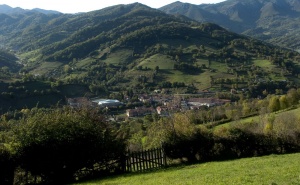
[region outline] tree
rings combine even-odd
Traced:
[[[206,50],[204,46],[202,45],[201,44],[200,49],[204,54],[206,51]]]
[[[294,152],[295,150],[294,146],[300,145],[299,144],[299,135],[300,125],[298,119],[298,117],[294,114],[290,112],[286,112],[286,113],[281,114],[281,116],[277,117],[274,123],[274,127],[273,129],[280,142],[278,144],[280,145],[281,151],[285,150],[289,152]]]
[[[0,184],[3,185],[12,185],[13,183],[14,176],[14,172],[16,165],[12,155],[6,148],[0,145]]]
[[[175,57],[175,61],[178,62],[180,61],[180,58],[177,54]]]
[[[19,125],[13,129],[15,137],[14,141],[16,148],[15,148],[20,167],[34,175],[39,176],[47,183],[60,184],[74,180],[74,176],[79,169],[93,169],[93,165],[106,166],[109,161],[119,156],[124,152],[125,144],[121,139],[117,139],[115,130],[111,125],[106,122],[104,117],[97,111],[86,109],[73,109],[65,107],[61,109],[49,110],[43,111],[39,109],[32,109],[26,117],[20,121]]]
[[[288,107],[288,103],[286,95],[284,95],[280,97],[279,100],[280,105],[280,109],[286,109]]]
[[[248,116],[246,115],[250,114],[251,109],[250,108],[247,102],[243,102],[243,106],[242,111],[243,116]]]
[[[274,112],[280,110],[280,105],[279,98],[276,96],[272,96],[269,101],[269,103],[268,107],[270,111],[270,112]]]
[[[65,73],[69,73],[71,71],[71,67],[68,65],[64,65],[64,71]]]
[[[287,96],[287,100],[290,106],[291,105],[296,105],[298,103],[299,99],[299,95],[297,90],[296,89],[292,89],[288,91]]]

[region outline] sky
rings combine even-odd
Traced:
[[[109,6],[121,4],[129,4],[137,2],[144,4],[153,8],[158,8],[176,1],[178,0],[0,0],[0,5],[4,4],[8,5],[12,7],[20,7],[24,9],[28,9],[39,8],[47,10],[54,10],[59,11],[63,13],[72,13],[85,12],[102,9]],[[203,4],[203,3],[207,4],[216,3],[224,1],[225,0],[181,0],[181,2],[185,2],[193,4]]]

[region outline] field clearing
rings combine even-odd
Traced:
[[[268,60],[264,60],[256,59],[257,60],[253,60],[253,64],[256,66],[258,66],[264,68],[274,68],[275,66],[271,64],[272,63]]]
[[[144,68],[146,67],[151,69],[155,69],[156,65],[157,67],[158,65],[159,69],[173,69],[174,67],[175,62],[171,57],[164,55],[160,54],[156,54],[142,61],[138,66],[142,66]]]
[[[180,71],[174,70],[169,70],[167,75],[166,76],[166,80],[172,82],[184,82],[186,85],[189,84],[193,83],[197,89],[198,88],[200,90],[206,89],[210,87],[210,83],[207,82],[210,82],[210,72],[204,72],[197,75],[194,75],[186,74]]]
[[[40,55],[40,50],[38,49],[34,50],[32,50],[32,51],[20,54],[19,56],[21,59],[25,59],[32,62],[36,61],[36,60],[41,54]]]
[[[235,160],[219,162],[211,162],[200,164],[176,167],[172,167],[154,172],[145,173],[129,174],[107,178],[102,180],[95,180],[87,182],[77,183],[75,185],[115,185],[119,184],[126,185],[154,185],[158,184],[163,185],[192,185],[196,184],[211,185],[245,184],[261,184],[265,185],[276,184],[300,184],[300,167],[299,169],[300,161],[300,153],[295,153],[297,154],[274,155],[259,157],[247,158]]]
[[[210,66],[211,68],[216,70],[217,72],[222,73],[227,73],[228,68],[227,64],[218,62],[212,61]]]
[[[262,117],[258,115],[258,116],[249,117],[247,118],[235,121],[233,121],[214,127],[214,129],[215,131],[221,129],[225,127],[225,128],[229,128],[231,126],[235,126],[241,124],[245,124],[255,122],[259,122],[260,119],[262,119]],[[279,117],[284,115],[285,114],[291,114],[296,115],[299,120],[300,118],[300,108],[295,108],[297,109],[287,110],[282,110],[275,113],[275,117]]]
[[[76,62],[75,66],[78,68],[82,68],[86,66],[90,65],[90,64],[93,60],[90,58],[86,58],[82,60],[81,60],[77,62]]]
[[[50,71],[57,69],[63,65],[62,63],[58,62],[42,62],[40,66],[39,66],[30,72],[33,74],[37,74],[42,75]]]
[[[132,57],[132,50],[130,50],[122,49],[108,55],[106,59],[104,60],[103,61],[108,64],[112,64],[117,65],[125,62],[130,58]]]

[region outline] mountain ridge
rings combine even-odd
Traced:
[[[61,14],[61,12],[54,10],[46,10],[38,8],[30,9],[32,10],[25,9],[18,7],[16,7],[14,8],[5,4],[0,4],[0,14],[23,14],[29,12],[36,12],[46,14]]]
[[[300,29],[298,23],[300,20],[300,0],[274,0],[270,1],[252,0],[239,1],[237,0],[228,0],[215,4],[207,4],[195,5],[187,3],[182,3],[178,1],[162,7],[158,9],[170,14],[181,14],[200,22],[211,22],[220,25],[225,28],[238,33],[261,39],[274,44],[295,49],[300,48],[300,38],[297,33]],[[288,41],[285,43],[282,41],[284,40]]]
[[[0,89],[1,97],[7,101],[6,108],[12,106],[12,97],[17,108],[36,106],[35,100],[42,102],[45,107],[62,97],[99,96],[115,98],[124,92],[148,93],[156,89],[165,89],[165,92],[176,93],[195,93],[203,90],[224,92],[233,88],[242,89],[250,88],[247,96],[258,97],[266,89],[272,94],[276,88],[286,92],[288,87],[294,87],[293,81],[300,72],[297,62],[297,53],[268,43],[229,31],[218,25],[211,23],[200,23],[181,15],[170,15],[139,3],[124,5],[118,5],[95,11],[79,14],[45,14],[34,12],[12,15],[0,14],[0,40],[1,46],[12,54],[16,54],[18,58],[11,61],[23,65],[14,72],[12,65],[0,67],[0,80],[4,89]],[[48,101],[52,96],[53,102]],[[39,95],[39,100],[35,97]]]

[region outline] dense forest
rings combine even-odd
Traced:
[[[300,28],[298,24],[300,17],[300,5],[299,0],[273,0],[269,1],[259,0],[246,0],[242,1],[236,0],[231,0],[229,1],[224,1],[220,3],[212,4],[200,4],[200,5],[185,3],[177,1],[160,8],[163,11],[170,14],[178,14],[183,15],[200,22],[209,22],[217,24],[227,29],[238,33],[243,34],[275,44],[295,50],[300,49],[299,37],[297,34]]]

